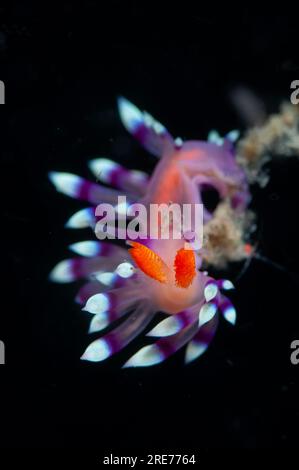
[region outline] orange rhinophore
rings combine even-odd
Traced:
[[[165,283],[167,279],[167,267],[163,260],[153,251],[147,247],[137,242],[129,242],[133,246],[129,250],[130,253],[137,265],[145,274],[154,279],[162,283]]]
[[[194,251],[190,249],[180,248],[182,249],[178,250],[175,259],[174,264],[176,283],[176,285],[183,288],[187,288],[191,285],[196,274],[196,267]]]

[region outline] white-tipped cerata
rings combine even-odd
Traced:
[[[50,280],[54,282],[62,283],[66,283],[71,282],[76,279],[72,269],[72,261],[70,260],[63,260],[56,265],[51,272],[49,276]]]
[[[207,350],[208,346],[208,344],[203,342],[194,341],[190,341],[187,347],[185,357],[185,363],[188,364],[193,361],[199,357]]]
[[[126,99],[121,96],[118,100],[118,107],[120,116],[124,126],[130,133],[134,134],[139,126],[144,126],[152,130],[156,135],[160,135],[167,132],[165,126],[158,121],[152,116],[149,113],[140,111],[138,108]]]
[[[105,339],[100,338],[91,343],[87,348],[84,353],[81,357],[82,360],[85,360],[93,362],[97,362],[102,361],[108,358],[111,354],[111,349],[109,345]]]
[[[73,244],[69,246],[69,249],[75,253],[86,257],[92,257],[97,256],[98,253],[99,255],[99,242],[91,240],[89,241],[84,241],[76,243]]]
[[[213,318],[217,311],[217,307],[216,304],[212,303],[207,303],[203,305],[199,313],[199,326],[201,326],[208,322]]]
[[[95,221],[95,217],[94,210],[91,208],[83,208],[85,209],[80,210],[71,216],[69,220],[66,222],[65,227],[74,229],[81,228],[85,228],[89,227],[93,225]]]
[[[226,136],[227,139],[234,143],[235,142],[239,139],[240,135],[240,131],[238,130],[233,130],[229,132]]]
[[[148,336],[157,337],[164,337],[172,335],[178,332],[182,328],[182,324],[179,318],[175,315],[171,315],[156,325],[151,331],[147,333]]]
[[[105,183],[110,183],[110,177],[112,172],[122,167],[117,163],[109,159],[105,158],[98,158],[90,161],[88,164],[90,170],[94,175],[97,179]]]
[[[106,312],[102,312],[104,313],[97,314],[93,316],[89,327],[89,333],[93,333],[98,332],[104,329],[109,324],[109,320],[108,316]]]
[[[208,135],[208,141],[215,144],[220,146],[222,145],[224,141],[216,130],[211,130]]]
[[[236,309],[231,305],[224,309],[223,314],[224,318],[230,323],[233,325],[235,325],[237,316]]]
[[[235,288],[234,287],[233,283],[229,280],[226,279],[222,281],[222,289],[226,290],[230,290]]]
[[[212,282],[211,282],[207,284],[204,290],[204,295],[207,302],[208,302],[216,297],[218,292],[218,287],[216,283]]]
[[[118,106],[120,117],[124,126],[130,133],[134,133],[140,124],[141,125],[143,122],[143,113],[134,105],[129,101],[123,97],[118,97]]]
[[[78,176],[70,173],[60,172],[49,172],[49,179],[54,185],[57,191],[72,197],[76,197],[78,193],[78,189],[80,186],[82,179]]]
[[[111,286],[113,283],[116,277],[115,273],[111,272],[100,272],[95,274],[95,278],[100,282],[106,286]]]
[[[134,367],[145,367],[154,365],[160,363],[164,358],[163,354],[155,344],[146,346],[141,349],[134,355],[124,364],[123,368]]]
[[[86,304],[83,308],[83,310],[93,314],[99,314],[104,312],[108,310],[110,305],[109,299],[108,295],[107,295],[103,293],[98,293],[100,294],[96,294],[89,298]]]

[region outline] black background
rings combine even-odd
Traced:
[[[89,1],[82,3],[60,2],[59,6],[18,2],[0,6],[0,78],[6,84],[6,105],[1,107],[1,179],[2,197],[1,224],[3,263],[0,339],[5,342],[7,365],[0,367],[1,395],[1,447],[44,448],[90,447],[96,452],[108,453],[113,449],[120,454],[130,447],[136,451],[202,450],[214,448],[290,448],[298,445],[298,382],[299,368],[290,364],[290,342],[299,338],[298,295],[299,288],[297,234],[299,162],[293,159],[270,165],[272,180],[264,190],[253,188],[253,207],[258,213],[258,240],[261,254],[285,267],[285,272],[255,260],[238,282],[232,297],[239,314],[238,324],[234,329],[221,322],[217,335],[208,352],[197,362],[185,368],[182,351],[163,364],[149,369],[121,370],[122,363],[145,343],[142,337],[113,359],[101,364],[80,363],[79,358],[90,340],[87,335],[88,319],[72,301],[79,285],[53,285],[48,282],[48,273],[59,260],[69,256],[67,244],[92,237],[89,231],[65,231],[63,225],[72,213],[85,205],[56,193],[46,177],[49,170],[69,171],[88,177],[87,162],[92,155],[108,156],[130,167],[152,171],[156,160],[139,147],[121,126],[116,108],[116,98],[120,93],[159,119],[174,134],[186,139],[204,139],[211,127],[225,133],[233,128],[245,129],[229,99],[229,91],[239,84],[247,86],[263,99],[268,112],[276,111],[281,101],[289,99],[291,81],[299,78],[298,22],[295,12],[272,11],[258,15],[247,7],[237,12],[204,11],[200,6],[169,7],[168,12],[150,3],[128,4],[121,2],[102,3]],[[240,266],[226,274],[233,280]]]

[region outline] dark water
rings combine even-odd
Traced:
[[[69,171],[88,177],[87,162],[91,156],[108,156],[129,167],[152,171],[156,160],[139,147],[122,127],[116,111],[116,96],[122,94],[163,122],[172,133],[186,139],[204,139],[211,127],[223,132],[244,126],[229,100],[229,92],[236,84],[248,86],[264,100],[268,112],[275,112],[283,99],[289,99],[291,81],[299,78],[296,17],[279,12],[263,17],[244,10],[238,19],[209,13],[174,10],[167,17],[144,6],[126,7],[113,2],[109,11],[95,2],[80,4],[62,3],[58,9],[17,2],[3,6],[0,29],[0,79],[5,82],[7,104],[1,108],[2,256],[4,256],[0,324],[0,338],[6,345],[6,366],[0,366],[2,447],[42,448],[91,447],[98,452],[131,448],[136,451],[229,448],[291,448],[298,444],[299,405],[298,400],[299,367],[290,363],[290,343],[299,337],[298,294],[299,285],[297,233],[299,163],[296,159],[270,165],[271,182],[264,190],[254,189],[252,206],[258,212],[260,249],[263,255],[285,267],[286,273],[255,260],[241,278],[232,297],[239,314],[238,326],[233,329],[222,322],[214,341],[204,358],[184,368],[182,351],[163,364],[150,369],[120,370],[122,363],[143,345],[143,338],[138,339],[120,355],[100,365],[81,363],[79,358],[90,340],[86,334],[87,320],[73,300],[79,285],[51,285],[47,279],[48,273],[59,260],[68,257],[67,245],[91,237],[89,231],[65,231],[63,225],[69,216],[85,205],[56,193],[46,178],[49,170]]]

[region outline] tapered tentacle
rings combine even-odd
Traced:
[[[225,279],[217,280],[212,279],[207,282],[204,292],[205,299],[206,301],[201,308],[199,314],[199,327],[201,327],[207,323],[215,316],[218,309],[219,309],[225,319],[229,322],[234,325],[236,321],[236,311],[231,301],[224,295],[220,293],[219,289],[230,290],[234,288],[233,284],[228,280]]]
[[[202,326],[195,335],[192,340],[188,343],[185,356],[185,363],[187,364],[193,361],[202,355],[206,351],[216,332],[218,324],[218,315],[215,315],[210,321]]]
[[[233,284],[230,280],[226,279],[220,279],[216,281],[217,285],[218,285],[219,289],[226,290],[230,290],[234,289],[234,285]]]
[[[81,278],[88,277],[96,273],[113,272],[121,262],[128,258],[126,253],[122,248],[111,245],[111,251],[109,256],[102,256],[86,258],[79,258],[67,259],[60,262],[54,267],[50,274],[50,279],[55,282],[64,283],[71,282]]]
[[[92,334],[93,333],[99,332],[106,328],[109,324],[110,323],[109,318],[109,313],[105,312],[102,313],[94,315],[93,316],[90,323],[88,333]]]
[[[74,174],[58,172],[49,172],[49,178],[54,185],[57,191],[74,198],[87,201],[93,204],[106,203],[113,204],[117,204],[118,200],[118,197],[125,194],[121,194],[117,191],[86,180]]]
[[[118,100],[118,106],[119,112],[122,122],[125,127],[140,143],[144,148],[157,157],[161,157],[168,148],[174,149],[175,144],[172,137],[164,126],[153,118],[152,116],[145,112],[140,111],[137,107],[121,96]]]
[[[98,180],[105,183],[133,194],[137,197],[144,196],[149,179],[146,173],[136,170],[129,170],[114,161],[104,158],[97,158],[89,162],[89,168]]]
[[[218,291],[214,297],[211,303],[213,306],[217,305],[217,307],[220,311],[225,319],[230,323],[234,325],[236,322],[236,315],[237,317],[236,311],[231,301],[223,294]],[[226,279],[220,279],[216,281],[214,280],[210,281],[213,289],[216,291],[215,284],[218,289],[224,290],[228,291],[234,289],[234,285],[230,280]],[[209,286],[209,283],[206,285]]]
[[[69,247],[73,252],[79,255],[87,257],[104,256],[113,256],[118,255],[121,257],[128,257],[127,250],[119,246],[115,245],[111,243],[93,240],[88,241],[84,241],[72,244]]]
[[[98,221],[99,222],[102,218],[96,215],[96,207],[89,207],[80,210],[71,216],[67,221],[65,225],[66,228],[76,229],[81,228],[86,228],[90,227],[94,230]],[[109,224],[110,222],[113,229],[115,222],[115,220],[119,221],[126,220],[126,214],[121,214],[118,209],[119,207],[118,205],[114,205],[115,213],[109,217],[109,215],[105,216],[105,219]],[[112,234],[112,229],[110,231]]]
[[[141,349],[126,362],[123,367],[142,367],[154,365],[160,363],[173,354],[186,344],[193,337],[197,330],[197,321],[189,325],[182,330],[178,333],[170,337],[160,339],[156,343],[146,346]]]
[[[130,314],[128,318],[119,326],[101,338],[96,340],[88,346],[81,358],[81,359],[96,362],[102,361],[114,354],[122,349],[137,336],[141,333],[151,320],[154,314],[151,310],[148,304],[146,305],[139,305],[134,313]]]
[[[79,228],[86,228],[90,227],[93,229],[95,226],[97,220],[95,214],[95,207],[87,207],[89,208],[85,208],[78,211],[69,218],[65,225],[66,228],[78,229]]]
[[[213,143],[220,146],[223,144],[223,139],[217,131],[213,129],[209,133],[207,139],[208,142]]]
[[[154,337],[164,337],[173,335],[177,333],[183,329],[187,326],[196,321],[199,312],[200,306],[196,306],[191,308],[193,309],[188,309],[173,315],[168,316],[168,317],[156,325],[147,335]]]
[[[219,308],[223,316],[227,321],[233,325],[235,325],[237,317],[236,309],[234,307],[232,303],[226,296],[222,295],[219,304]]]
[[[199,316],[198,325],[199,328],[206,324],[207,323],[216,315],[218,308],[219,302],[217,296],[217,298],[210,302],[208,302],[204,303],[199,312]]]
[[[211,143],[213,143],[219,146],[228,146],[228,148],[231,148],[232,144],[233,144],[239,139],[240,135],[240,131],[238,130],[233,130],[229,132],[224,136],[226,137],[221,137],[219,133],[215,130],[211,130],[208,135],[208,136],[207,140]],[[227,145],[230,144],[230,146]]]
[[[212,300],[217,296],[219,291],[218,286],[218,284],[213,278],[206,283],[204,291],[204,295],[206,302],[208,302]]]

